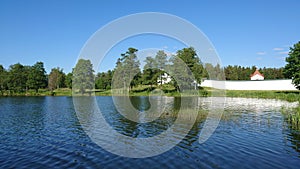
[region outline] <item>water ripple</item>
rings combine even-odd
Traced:
[[[297,168],[300,164],[300,132],[292,129],[285,123],[280,111],[282,105],[293,107],[294,103],[289,104],[285,102],[271,101],[263,107],[263,102],[251,99],[229,99],[225,112],[217,129],[209,140],[202,144],[198,143],[199,134],[203,126],[203,116],[198,120],[189,133],[176,147],[165,153],[154,157],[142,159],[134,159],[117,156],[106,151],[92,142],[82,129],[72,105],[72,97],[14,97],[10,98],[0,98],[0,132],[1,136],[0,145],[0,168],[258,168]],[[98,97],[99,105],[104,104],[104,114],[108,122],[120,133],[135,137],[150,137],[156,135],[165,130],[173,124],[175,117],[169,114],[176,111],[177,107],[152,123],[139,124],[125,119],[114,108],[111,97]],[[172,140],[178,138],[178,133],[174,133],[168,139]],[[204,100],[202,104],[203,108],[207,106]],[[136,151],[143,151],[142,148]],[[178,131],[182,130],[178,127]]]

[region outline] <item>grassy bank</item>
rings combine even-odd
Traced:
[[[300,101],[300,92],[298,91],[241,91],[227,90],[226,92],[226,96],[229,97],[234,97],[253,98],[257,98],[272,99],[285,100],[291,102]]]
[[[71,96],[72,94],[72,90],[67,88],[63,88],[59,89],[56,90],[52,91],[51,91],[47,89],[39,89],[37,93],[35,90],[30,90],[22,92],[12,92],[6,91],[2,93],[1,94],[0,96],[8,97],[9,96]]]
[[[203,88],[197,91],[200,97],[219,96],[233,97],[252,98],[275,99],[290,101],[288,102],[300,101],[300,91],[245,91],[229,90],[223,91],[210,88]],[[142,85],[132,89],[129,93],[130,96],[139,96],[158,95],[162,93],[167,96],[180,96],[180,93],[172,86],[153,87],[147,86],[142,86]],[[72,96],[72,90],[67,88],[63,88],[61,89],[57,89],[52,92],[46,89],[40,89],[37,94],[34,90],[30,90],[26,92],[20,93],[4,93],[3,96]],[[111,90],[101,90],[97,89],[92,92],[97,96],[111,96],[112,94]]]

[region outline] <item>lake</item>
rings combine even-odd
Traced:
[[[127,119],[136,117],[120,113],[120,111],[126,112],[126,106],[128,102],[124,103],[109,96],[98,97],[78,97],[84,105],[78,107],[82,114],[78,114],[75,110],[72,97],[0,97],[0,168],[300,168],[300,131],[295,129],[286,122],[281,112],[283,107],[295,107],[297,103],[289,103],[284,101],[257,99],[233,98],[227,98],[224,111],[217,128],[208,140],[201,144],[199,142],[199,136],[204,125],[210,105],[210,98],[196,98],[200,110],[195,122],[185,137],[176,146],[161,154],[145,158],[131,158],[117,155],[100,146],[93,141],[93,137],[88,136],[90,132],[99,136],[102,142],[113,147],[109,133],[97,125],[98,117],[92,112],[85,113],[85,105],[89,105],[89,101],[95,100],[108,124],[120,134],[133,138],[146,138],[155,136],[164,132],[176,122],[181,103],[185,103],[181,98],[167,97],[150,99],[144,96],[130,97],[130,102],[135,109],[142,114],[138,116],[140,123]],[[180,138],[180,133],[185,127],[185,121],[189,122],[191,117],[183,115],[182,124],[175,127],[173,132],[167,136],[170,141]],[[149,116],[143,113],[152,108],[156,111],[163,111],[162,114],[153,114]],[[125,110],[116,108],[115,104],[123,104]],[[147,146],[133,151],[139,154],[142,148],[149,151]],[[122,140],[128,145],[134,144],[129,140]],[[116,145],[114,150],[121,148]],[[187,102],[192,104],[193,100]],[[163,110],[159,109],[164,106]]]

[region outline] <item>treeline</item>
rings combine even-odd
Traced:
[[[215,66],[209,63],[202,63],[198,57],[195,50],[191,47],[190,48],[186,48],[177,51],[175,55],[168,58],[164,51],[158,51],[156,55],[152,56],[146,57],[145,61],[145,65],[142,70],[139,67],[140,63],[136,59],[136,55],[137,49],[129,48],[127,52],[121,55],[117,62],[114,70],[110,70],[107,72],[98,73],[96,77],[96,88],[105,90],[110,89],[115,72],[122,77],[115,77],[119,83],[120,81],[119,87],[123,85],[124,88],[128,80],[132,79],[129,87],[140,85],[148,85],[153,86],[162,85],[163,80],[164,68],[171,67],[169,70],[173,71],[178,71],[177,75],[182,74],[182,73],[176,65],[176,59],[173,58],[179,58],[189,67],[199,85],[203,79],[222,80],[222,79],[231,80],[250,80],[250,76],[258,69],[264,76],[266,80],[273,79],[284,79],[286,78],[283,73],[283,68],[258,68],[254,66],[250,67],[245,67],[236,65],[234,66],[229,65],[223,68],[218,64]],[[172,77],[172,81],[168,84],[178,87],[177,82]],[[184,77],[178,77],[183,79],[182,83],[185,81]],[[186,81],[188,83],[192,83],[187,81]]]
[[[35,91],[37,94],[39,91],[39,89],[48,89],[52,90],[65,87],[71,88],[72,82],[72,73],[65,74],[62,69],[58,68],[53,68],[48,76],[44,67],[44,62],[36,62],[33,66],[23,65],[19,63],[11,65],[7,70],[0,64],[0,91],[2,96],[5,92],[8,95],[13,95],[17,93],[25,93],[31,90]]]
[[[218,65],[214,66],[211,64],[204,64],[204,70],[199,70],[197,78],[201,84],[201,79],[210,79],[215,80],[222,79],[224,74],[226,80],[250,80],[250,77],[255,71],[257,69],[263,74],[266,80],[283,79],[287,79],[283,73],[283,68],[258,68],[254,66],[250,67],[236,66],[238,65],[232,66],[230,65],[223,68]],[[155,86],[156,85],[161,85],[162,80],[158,79],[163,72],[156,69],[147,69],[147,66],[154,64],[155,60],[149,57],[146,60],[146,64],[143,71],[138,74],[135,78],[134,84],[139,84]],[[111,89],[111,85],[113,76],[116,69],[105,72],[97,73],[96,80],[96,88],[99,89],[106,90]]]
[[[25,66],[19,63],[10,66],[8,70],[4,69],[4,68],[1,64],[0,67],[0,89],[2,96],[4,92],[10,93],[8,94],[21,93],[27,91],[31,89],[36,91],[37,93],[39,88],[47,88],[47,77],[43,62],[38,62],[32,66]]]
[[[106,72],[94,73],[93,66],[89,60],[80,59],[71,73],[64,73],[62,68],[53,68],[49,74],[46,73],[43,62],[37,62],[31,66],[23,65],[19,63],[12,65],[7,69],[0,65],[0,90],[1,94],[12,95],[16,93],[26,93],[29,91],[39,92],[39,89],[44,89],[52,91],[59,88],[77,89],[81,93],[85,93],[87,89],[95,89],[107,90],[111,89],[113,84],[115,88],[131,88],[141,85],[148,85],[150,89],[165,85],[173,86],[176,90],[180,90],[179,85],[188,88],[196,87],[196,84],[200,84],[203,79],[249,80],[251,75],[257,68],[254,66],[250,67],[234,66],[229,65],[223,68],[219,65],[203,64],[193,48],[189,47],[177,51],[175,55],[169,56],[162,50],[151,56],[146,57],[144,67],[140,69],[140,64],[136,54],[138,50],[134,48],[130,48],[117,60],[115,68]],[[265,77],[265,79],[284,79],[283,68],[260,68],[259,70]],[[194,79],[188,78],[191,74],[196,78]],[[166,78],[172,79],[166,84]],[[174,74],[172,77],[164,73]],[[185,69],[189,68],[190,72]]]
[[[161,85],[169,85],[173,86],[176,90],[185,89],[194,88],[196,83],[201,83],[202,78],[207,74],[194,48],[190,47],[191,48],[185,48],[176,52],[177,55],[169,56],[162,50],[158,51],[154,56],[149,56],[144,59],[145,65],[141,70],[140,66],[140,62],[137,58],[136,53],[138,50],[134,48],[129,48],[125,53],[121,54],[121,57],[117,60],[115,69],[107,72],[98,73],[96,77],[96,88],[101,89],[110,89],[114,84],[114,88],[131,89],[136,86],[143,85],[148,85],[150,90],[155,86]],[[173,75],[171,76],[164,76],[166,72]],[[172,79],[166,83],[166,78]],[[195,79],[192,78],[192,74],[194,75]],[[189,68],[190,72],[186,70]]]
[[[257,68],[261,74],[263,74],[266,80],[279,79],[284,79],[286,78],[283,73],[284,68],[265,68],[267,67],[261,68],[258,69],[258,68],[254,66],[250,67],[246,67],[238,66],[237,65],[233,66],[229,65],[224,68],[224,72],[225,74],[226,80],[250,80],[250,76]]]

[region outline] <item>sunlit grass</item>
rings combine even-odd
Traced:
[[[298,91],[240,91],[230,90],[226,90],[226,97],[236,97],[253,98],[257,98],[272,99],[285,100],[291,102],[300,101],[300,92]]]
[[[198,90],[196,94],[201,97],[208,97],[212,96],[217,97],[232,97],[255,98],[272,99],[285,100],[291,102],[300,101],[300,91],[251,91],[229,90],[221,90],[210,88],[205,87]],[[178,97],[186,95],[189,96],[188,92],[180,92],[176,90],[176,88],[171,85],[156,86],[144,85],[141,85],[134,87],[130,90],[126,91],[126,95],[135,96],[163,95],[165,96]],[[3,96],[63,96],[72,96],[72,89],[64,88],[60,88],[62,89],[57,89],[51,92],[47,89],[40,89],[38,93],[33,90],[29,90],[25,92],[17,93],[4,93]],[[108,90],[104,90],[97,89],[90,91],[91,95],[102,96],[109,96],[118,94],[118,89]],[[196,92],[192,91],[190,95],[194,96]],[[89,93],[84,94],[89,96]],[[76,93],[79,95],[81,93]]]
[[[290,126],[290,127],[294,129],[298,129],[299,131],[300,127],[300,106],[296,107],[298,108],[290,109],[285,109],[283,108],[281,112],[283,113],[285,119]]]

